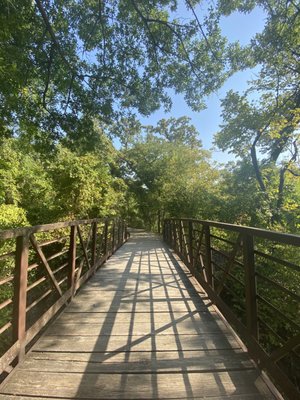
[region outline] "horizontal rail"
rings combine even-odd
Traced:
[[[109,219],[102,219],[98,218],[64,222],[0,231],[0,238],[2,242],[8,241],[6,246],[9,251],[0,260],[10,275],[0,280],[0,285],[10,284],[4,288],[7,300],[3,300],[0,305],[0,320],[3,325],[0,329],[0,343],[3,333],[8,344],[5,353],[0,354],[0,374],[23,359],[26,347],[45,325],[75,294],[80,287],[111,255],[118,248],[126,241],[128,236],[126,223],[119,218]],[[14,257],[15,267],[11,267],[11,257]],[[7,306],[12,306],[12,313],[7,311]],[[5,259],[9,256],[10,260]],[[58,248],[55,244],[59,244]]]
[[[295,270],[296,272],[300,272],[300,266],[290,262],[285,261],[287,260],[282,260],[278,258],[262,252],[257,250],[255,250],[254,253],[255,254],[259,256],[274,262]]]
[[[299,374],[292,360],[287,368],[283,368],[281,364],[277,364],[279,358],[275,356],[280,353],[280,360],[284,359],[286,364],[298,345],[300,347],[300,319],[298,314],[300,299],[300,295],[295,293],[295,288],[300,285],[300,236],[257,228],[205,220],[171,218],[164,221],[163,236],[165,241],[186,265],[224,315],[242,337],[253,359],[269,373],[286,397],[292,400],[300,397],[298,390],[300,386],[300,379]],[[286,311],[290,305],[282,297],[291,299],[290,312]],[[278,339],[283,330],[286,339]],[[272,328],[269,323],[272,319],[276,322]],[[264,328],[263,333],[259,332],[262,324]],[[238,271],[238,278],[233,272]],[[272,298],[272,303],[266,299]],[[268,334],[275,338],[270,339]]]
[[[299,302],[300,302],[300,296],[283,286],[279,284],[273,280],[266,276],[257,272],[256,271],[256,276],[262,280],[275,287],[279,289],[291,297],[295,300]]]
[[[298,235],[283,233],[259,228],[244,226],[233,224],[226,223],[207,220],[203,220],[191,219],[184,218],[179,221],[186,222],[193,222],[202,224],[203,226],[214,227],[229,231],[247,234],[258,237],[264,238],[273,241],[288,244],[295,246],[300,246],[300,236]],[[168,220],[178,221],[180,219],[172,218]]]
[[[4,260],[5,259],[10,257],[14,257],[15,256],[15,252],[13,251],[0,255],[0,261]]]
[[[8,283],[13,281],[14,279],[14,277],[12,276],[10,276],[5,278],[1,280],[0,281],[0,286],[1,286]]]
[[[213,261],[212,260],[212,264],[218,268],[223,272],[226,272],[228,276],[236,282],[243,287],[245,287],[245,286],[244,282],[241,281],[229,272],[227,273],[225,269],[226,268],[221,267],[220,265]]]
[[[0,310],[4,308],[13,303],[13,300],[12,299],[8,299],[6,300],[0,304]]]
[[[279,318],[285,321],[296,329],[300,331],[300,325],[299,325],[289,318],[269,301],[267,300],[263,297],[259,295],[256,295],[257,299],[258,299],[275,313],[275,315],[281,317]]]
[[[61,222],[50,224],[39,225],[33,226],[0,231],[0,240],[5,240],[15,238],[22,236],[28,236],[35,233],[47,232],[74,226],[78,226],[91,224],[98,221],[99,223],[100,219],[94,219],[77,220],[66,222]]]

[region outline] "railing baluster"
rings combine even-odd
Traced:
[[[94,268],[95,268],[97,259],[97,222],[95,221],[96,222],[92,222],[92,246],[91,267]]]
[[[108,253],[107,255],[108,251],[108,221],[109,220],[105,219],[104,230],[104,245],[103,250],[104,258],[107,259],[108,257]]]
[[[75,278],[76,258],[76,242],[77,230],[77,226],[71,226],[70,236],[69,255],[69,260],[68,287],[71,288],[72,293],[72,297],[74,295],[75,291]]]
[[[214,287],[213,277],[212,268],[211,246],[210,228],[209,225],[205,225],[204,227],[205,243],[205,268],[207,280],[207,283],[212,287]]]
[[[112,224],[112,246],[111,253],[113,253],[115,248],[115,219],[113,219]]]
[[[189,223],[188,228],[188,253],[189,251],[188,257],[190,265],[190,270],[193,275],[195,275],[195,266],[193,252],[193,222],[189,220],[188,225]]]
[[[19,340],[19,346],[18,361],[20,362],[23,358],[25,354],[25,350],[26,326],[26,315],[27,293],[28,258],[29,256],[29,235],[24,235],[16,238],[16,260],[15,264],[14,287],[13,317],[13,338],[14,342]]]
[[[179,234],[179,250],[181,255],[183,255],[183,234],[182,223],[183,222],[179,221],[179,228],[178,226]]]
[[[245,234],[243,234],[243,255],[244,259],[245,279],[245,290],[246,304],[247,322],[247,326],[249,333],[257,339],[258,337],[258,330],[257,307],[257,298],[255,269],[254,252],[254,245],[253,236]]]

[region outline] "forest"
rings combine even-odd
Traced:
[[[299,146],[300,118],[300,5],[294,0],[217,0],[0,0],[0,230],[72,220],[110,217],[121,217],[131,227],[157,232],[161,230],[163,220],[170,218],[190,218],[244,225],[298,235],[300,230],[300,161]],[[270,353],[289,340],[299,337],[299,253],[296,246],[260,239],[251,247],[259,266],[257,293],[267,300],[258,306],[260,338],[265,350]],[[151,116],[157,110],[172,111],[173,94],[181,95],[190,109],[197,114],[205,109],[209,97],[219,91],[234,74],[255,69],[255,78],[248,82],[244,92],[229,90],[221,101],[221,123],[214,137],[214,148],[232,155],[232,161],[220,164],[213,159],[212,152],[203,146],[205,130],[199,132],[188,115],[166,117],[151,125],[142,123],[142,118]],[[244,272],[236,266],[242,266],[241,236],[212,227],[211,234],[212,242],[220,242],[214,256],[215,281],[221,282],[219,294],[243,321]],[[0,244],[0,332],[6,335],[0,346],[1,355],[11,346],[11,330],[15,242],[2,240]],[[231,41],[223,34],[221,23],[224,18],[237,14],[246,16],[258,9],[265,15],[263,29],[246,44]],[[67,229],[62,229],[60,241],[45,232],[38,237],[65,259],[64,267],[51,254],[47,254],[55,273],[63,274],[68,266],[69,248],[82,245],[89,266],[87,250],[91,234],[86,226],[77,242]],[[29,288],[37,287],[40,303],[51,293],[55,292],[40,270],[37,256],[31,247],[30,259]],[[282,362],[295,386],[300,387],[298,355],[291,347],[288,361]],[[104,238],[115,238],[115,223],[111,221],[109,236],[105,220],[97,226]],[[186,237],[199,240],[199,253],[204,230],[199,228],[195,237],[190,232]],[[183,227],[188,232],[190,224],[180,222],[181,242],[179,247],[183,248]],[[29,308],[38,301],[33,296]],[[229,290],[223,287],[224,275]],[[80,275],[84,261],[79,262]],[[65,276],[62,285],[68,286]]]
[[[213,5],[208,2],[189,0],[178,2],[174,0],[147,1],[123,0],[98,1],[94,0],[17,1],[3,0],[1,4],[0,23],[0,142],[0,229],[72,219],[119,215],[127,219],[130,225],[157,230],[157,217],[193,217],[268,228],[294,233],[299,231],[300,217],[299,153],[298,148],[300,112],[299,62],[300,54],[300,7],[292,0],[221,0]],[[169,89],[183,95],[188,105],[195,111],[205,108],[206,97],[220,88],[233,73],[259,66],[259,73],[243,94],[230,90],[222,101],[222,124],[214,139],[216,146],[233,154],[236,161],[223,165],[213,162],[209,151],[203,149],[200,134],[187,117],[161,119],[156,126],[143,126],[139,121],[138,115],[148,116],[161,107],[168,111],[172,103]],[[263,9],[266,16],[264,30],[253,37],[250,44],[231,43],[221,34],[220,19],[235,12],[247,14],[257,7]],[[190,13],[190,18],[180,18],[180,6]]]

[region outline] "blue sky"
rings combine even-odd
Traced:
[[[145,125],[156,125],[157,121],[163,118],[168,118],[172,116],[177,118],[185,115],[190,117],[193,125],[199,130],[204,149],[212,149],[213,145],[213,137],[222,121],[221,116],[220,99],[224,98],[227,91],[231,89],[241,92],[247,88],[247,82],[255,77],[255,70],[246,70],[235,74],[230,78],[218,92],[206,99],[207,109],[200,112],[193,112],[186,104],[182,95],[178,95],[172,94],[173,107],[169,113],[165,113],[163,109],[158,110],[149,117],[140,117],[141,123]],[[250,40],[257,32],[261,32],[264,26],[264,21],[265,15],[261,9],[257,8],[248,14],[234,13],[227,17],[222,18],[221,25],[223,33],[227,37],[229,41],[235,41],[239,40],[242,45],[248,44]],[[219,151],[214,150],[212,153],[212,159],[218,162],[223,163],[234,159],[233,155]]]

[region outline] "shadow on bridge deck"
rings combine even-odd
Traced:
[[[57,398],[62,399],[194,399],[208,398],[212,400],[229,398],[242,400],[275,399],[243,347],[215,309],[200,286],[191,282],[189,273],[183,270],[165,245],[156,236],[140,231],[132,233],[129,241],[115,253],[81,290],[71,303],[34,346],[22,364],[16,368],[1,390],[0,399],[12,400]]]

